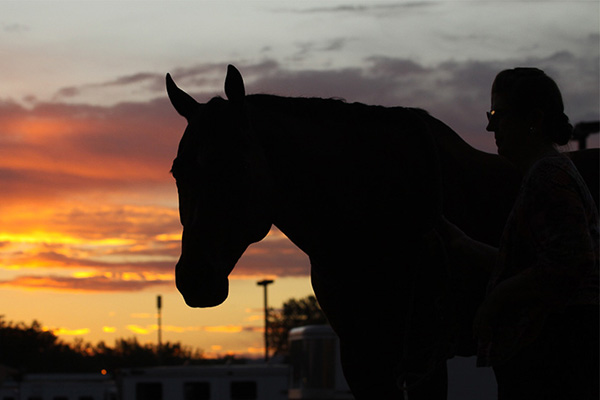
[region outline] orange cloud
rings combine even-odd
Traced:
[[[208,332],[219,333],[238,333],[243,331],[243,327],[242,326],[232,325],[228,325],[226,326],[213,326],[205,327],[204,330]]]
[[[157,330],[155,329],[153,329],[141,327],[137,325],[128,325],[127,324],[126,329],[136,334],[146,335],[151,333],[153,330]]]
[[[53,328],[43,327],[42,329],[45,331],[49,331],[53,333],[54,335],[59,336],[59,335],[64,336],[80,336],[85,335],[90,333],[90,329],[86,328],[75,329],[59,328]]]
[[[29,109],[8,101],[0,102],[0,184],[4,195],[0,207],[0,268],[23,273],[0,282],[0,286],[30,290],[93,292],[137,291],[156,286],[173,286],[173,272],[180,252],[181,228],[179,221],[175,183],[168,172],[185,124],[163,96],[158,100],[141,103],[124,103],[108,107],[70,104],[39,103]],[[232,279],[309,275],[308,259],[279,230],[273,229],[262,243],[250,247],[232,274]]]
[[[252,326],[232,325],[210,326],[186,326],[166,325],[162,325],[161,329],[165,332],[181,333],[202,331],[211,333],[228,334],[246,332],[264,332],[264,328]],[[158,330],[158,324],[152,324],[143,326],[133,324],[125,326],[127,327],[125,328],[134,333],[146,335]]]
[[[103,276],[96,276],[89,278],[77,278],[65,276],[57,276],[53,275],[45,276],[39,276],[25,275],[9,280],[0,280],[0,286],[24,289],[29,290],[44,290],[74,292],[101,292],[140,291],[152,287],[162,286],[171,287],[174,285],[171,279],[165,281],[163,280],[150,281],[144,280],[127,280],[115,279]]]
[[[106,107],[60,104],[40,104],[29,110],[14,103],[4,102],[0,103],[0,129],[2,133],[0,151],[0,183],[3,188],[3,207],[28,202],[37,204],[68,197],[99,193],[116,192],[132,194],[147,191],[157,193],[158,186],[164,188],[173,184],[168,171],[176,151],[179,132],[173,129],[182,123],[165,100],[137,105],[128,104]]]
[[[225,325],[221,326],[207,326],[202,328],[204,331],[214,333],[230,333],[251,332],[264,332],[264,328],[256,327],[252,326],[230,325]]]

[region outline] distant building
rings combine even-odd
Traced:
[[[20,379],[5,379],[0,386],[0,400],[118,400],[115,382],[109,377],[99,373],[97,374],[26,374]]]
[[[125,370],[120,374],[118,385],[122,400],[288,400],[288,381],[289,369],[287,365],[254,364],[240,365],[190,366],[178,367],[161,367]]]

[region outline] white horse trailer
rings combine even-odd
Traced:
[[[339,340],[337,336],[329,325],[310,325],[292,329],[289,334],[291,373],[289,387],[289,399],[297,400],[322,399],[354,399],[342,372],[339,350]]]
[[[285,365],[252,364],[246,365],[185,366],[181,367],[161,367],[123,370],[119,379],[119,387],[122,400],[287,400],[289,367]]]

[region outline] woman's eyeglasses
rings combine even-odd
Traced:
[[[504,116],[510,112],[507,110],[495,110],[493,109],[485,113],[489,122],[493,121],[492,120],[492,119],[496,119],[499,117]]]

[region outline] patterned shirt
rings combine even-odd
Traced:
[[[506,224],[500,244],[498,261],[492,273],[488,286],[488,293],[504,280],[520,274],[532,274],[539,290],[539,300],[551,310],[558,311],[572,305],[598,305],[599,269],[599,221],[595,203],[583,179],[570,159],[563,155],[553,155],[542,158],[531,167],[523,180],[520,191]],[[478,366],[490,365],[489,355],[486,350],[492,345],[480,343]],[[522,328],[523,320],[515,316],[514,327],[517,331]],[[521,310],[525,316],[528,310]]]

